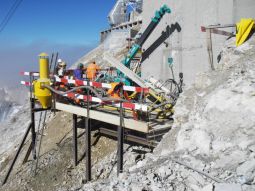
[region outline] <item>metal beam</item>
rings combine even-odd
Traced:
[[[86,145],[85,143],[86,149],[86,181],[91,181],[91,134],[90,117],[90,102],[88,98],[87,101],[87,116],[85,120],[86,137]],[[87,90],[87,96],[89,97],[90,92],[91,91]]]
[[[32,143],[32,151],[34,161],[36,158],[36,147],[35,143],[36,139],[35,126],[35,114],[34,110],[35,106],[35,100],[32,98],[30,98],[31,119],[31,127]]]
[[[104,53],[104,59],[112,65],[114,66],[123,73],[127,76],[133,81],[141,87],[147,87],[147,86],[144,80],[142,79],[136,74],[131,70],[128,68],[123,64],[111,55],[108,53]]]
[[[74,161],[74,165],[77,166],[78,162],[78,153],[77,146],[78,148],[77,143],[77,115],[75,114],[73,114],[73,147]]]
[[[205,32],[206,29],[210,29],[221,28],[231,28],[236,27],[236,24],[226,24],[222,25],[216,25],[202,26],[201,27],[202,32]]]
[[[221,27],[217,26],[219,27],[214,27],[210,26],[212,27],[208,26],[210,27],[201,26],[201,31],[203,32],[207,32],[209,29],[211,33],[222,35],[230,37],[234,36],[235,35],[231,32],[220,30],[217,28],[224,28],[226,27]]]
[[[123,64],[111,55],[108,53],[104,53],[104,60],[106,60],[110,64],[115,67],[128,77],[130,79],[134,82],[141,87],[148,87],[149,85],[149,92],[152,96],[157,94],[157,90],[149,83],[147,83],[140,77],[138,75],[128,68]]]
[[[119,116],[112,114],[106,113],[102,111],[90,110],[90,118],[93,119],[111,124],[115,125],[119,125]],[[149,129],[148,123],[147,122],[137,121],[133,119],[129,119],[125,118],[123,120],[123,127],[137,131],[141,132],[148,133]],[[56,109],[74,114],[82,116],[87,117],[87,114],[86,109],[76,106],[65,104],[58,102],[56,102]]]
[[[120,122],[118,130],[118,156],[117,171],[117,175],[118,175],[123,172],[123,153],[124,155],[123,151],[124,137],[124,129],[122,123],[123,125],[123,112],[122,101],[120,104],[120,120],[119,120]]]

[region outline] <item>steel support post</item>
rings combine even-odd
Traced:
[[[87,88],[87,117],[85,119],[86,138],[86,145],[85,143],[86,147],[86,181],[91,181],[91,132],[90,119],[89,108],[90,110],[89,95],[90,92]]]
[[[35,124],[35,114],[34,110],[35,106],[35,101],[31,96],[30,100],[31,104],[31,132],[32,140],[31,138],[32,142],[32,152],[33,158],[35,161],[36,157],[36,144],[35,146],[36,139]]]
[[[118,130],[118,156],[117,171],[117,175],[118,175],[123,172],[123,152],[124,136],[123,119],[123,111],[122,102],[120,102],[120,124]]]
[[[74,165],[77,166],[78,162],[78,155],[77,146],[78,148],[77,143],[77,115],[75,114],[73,114],[73,147],[74,161]]]
[[[2,184],[3,185],[6,183],[10,174],[17,159],[24,144],[30,130],[32,126],[31,126],[32,124],[30,123],[22,140],[19,147],[13,160],[9,168]]]

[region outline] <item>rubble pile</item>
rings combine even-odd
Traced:
[[[221,53],[221,59],[217,66],[215,71],[204,73],[198,75],[195,84],[184,92],[178,101],[175,113],[173,130],[166,134],[161,142],[155,150],[153,154],[146,154],[145,159],[135,163],[129,168],[124,168],[126,171],[117,178],[111,176],[107,179],[84,185],[83,190],[181,190],[226,191],[241,190],[248,191],[255,190],[255,112],[255,36],[238,48],[235,47],[235,39],[233,38],[227,41]],[[129,157],[125,155],[124,158]]]

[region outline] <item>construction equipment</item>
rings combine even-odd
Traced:
[[[241,19],[241,21],[240,22],[236,24],[237,29],[236,40],[236,46],[239,46],[244,43],[250,34],[255,25],[255,21],[253,19],[249,18],[250,19]]]
[[[51,107],[52,99],[50,90],[49,90],[43,86],[46,85],[50,85],[49,72],[49,59],[47,54],[45,53],[41,53],[39,56],[39,63],[40,73],[40,77],[37,81],[36,79],[33,83],[34,85],[34,93],[36,97],[39,101],[44,109]]]
[[[180,83],[178,83],[173,79],[169,79],[162,83],[155,86],[155,81],[159,81],[151,77],[148,81],[142,80],[139,68],[141,63],[135,63],[135,66],[131,66],[131,61],[135,58],[136,54],[140,51],[143,45],[154,30],[157,26],[162,18],[166,13],[171,13],[171,9],[167,5],[163,5],[158,11],[156,11],[155,15],[150,23],[138,40],[131,48],[125,57],[125,58],[121,63],[109,54],[105,53],[104,56],[105,60],[106,60],[118,69],[117,72],[117,77],[115,78],[115,82],[122,82],[128,85],[138,85],[142,87],[150,87],[149,94],[147,94],[145,98],[150,102],[147,103],[151,109],[149,110],[158,113],[157,117],[160,112],[163,117],[164,118],[172,115],[172,109],[182,88],[181,89],[183,78],[182,72],[179,76],[180,78]],[[129,97],[131,98],[140,97],[133,94]],[[161,85],[171,84],[170,88]]]
[[[66,100],[70,103],[84,107],[88,98],[85,95],[86,91],[81,90],[83,86],[90,86],[93,90],[89,96],[89,98],[96,109],[103,108],[107,110],[115,111],[119,109],[119,102],[104,102],[105,97],[111,95],[112,97],[125,99],[123,106],[124,110],[133,113],[133,118],[137,120],[148,121],[152,119],[169,119],[173,113],[173,107],[181,91],[182,87],[183,74],[180,75],[180,82],[178,83],[173,79],[167,79],[164,83],[152,77],[147,80],[142,79],[137,69],[139,64],[135,66],[135,70],[131,70],[131,61],[141,49],[143,45],[166,13],[171,13],[170,9],[167,5],[163,5],[155,14],[150,23],[138,40],[129,51],[122,63],[111,55],[107,53],[104,54],[104,59],[117,69],[117,72],[115,71],[96,78],[97,82],[87,81],[92,79],[75,78],[75,76],[55,76],[53,83],[53,87],[57,83],[63,84],[67,87],[61,90],[66,93],[57,97],[66,97],[68,99],[58,100],[61,101]],[[50,84],[46,67],[48,60],[46,55],[42,54],[40,58],[41,65],[40,63],[40,79],[35,82],[35,94],[41,103],[43,108],[50,107],[51,93],[46,87],[50,88]],[[68,73],[76,74],[73,71]],[[116,88],[113,86],[120,87],[120,89]],[[122,96],[119,95],[121,91]]]
[[[31,116],[31,126],[27,131],[31,129],[32,135],[32,149],[34,152],[34,156],[36,156],[35,144],[36,140],[34,113],[51,109],[72,113],[73,114],[74,142],[74,155],[75,165],[78,165],[77,138],[77,116],[85,117],[86,141],[86,180],[90,182],[91,178],[91,121],[95,120],[117,126],[117,130],[110,129],[107,125],[98,130],[111,136],[115,135],[114,131],[118,131],[118,160],[117,175],[123,171],[123,145],[128,136],[129,140],[139,142],[149,146],[157,144],[157,140],[165,133],[170,130],[172,123],[173,106],[182,90],[182,83],[183,77],[182,72],[179,77],[181,82],[177,83],[174,79],[169,79],[164,82],[156,79],[152,77],[147,81],[141,78],[139,71],[140,62],[131,68],[131,63],[139,51],[141,52],[141,48],[166,13],[171,13],[170,9],[167,5],[163,5],[155,14],[150,23],[138,40],[129,51],[122,63],[111,55],[104,53],[104,58],[115,67],[117,71],[111,69],[96,78],[99,81],[94,81],[94,76],[90,79],[82,77],[82,72],[75,76],[74,70],[64,71],[60,75],[56,75],[56,66],[58,55],[57,53],[55,61],[51,78],[49,78],[49,63],[48,56],[45,52],[39,55],[40,76],[38,73],[25,72],[22,74],[30,76],[30,82],[21,82],[25,85],[30,86]],[[34,104],[38,99],[41,104],[42,108],[36,108]],[[59,83],[63,84],[66,87],[62,89],[56,89]],[[38,160],[39,158],[41,140],[40,138],[38,153]],[[37,159],[35,167],[35,171],[39,162]],[[33,81],[34,77],[39,77],[39,79]],[[41,137],[44,135],[42,130]],[[51,60],[52,64],[54,54]],[[78,68],[82,69],[83,65]],[[8,173],[6,180],[10,174]],[[28,133],[25,134],[25,139]]]
[[[129,51],[125,58],[122,62],[127,68],[130,68],[130,65],[131,61],[135,56],[140,49],[141,51],[141,49],[143,45],[159,23],[162,17],[167,13],[171,13],[171,9],[166,5],[163,5],[160,9],[160,10],[155,12],[155,16],[152,19],[150,23],[143,33],[140,37],[137,43],[134,44]],[[122,74],[119,70],[118,74],[120,78],[123,78],[123,72]],[[127,79],[126,81],[128,81]]]

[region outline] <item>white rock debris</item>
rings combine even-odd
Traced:
[[[221,53],[222,58],[215,71],[199,74],[194,85],[188,89],[181,95],[175,108],[174,123],[173,129],[166,135],[155,150],[153,154],[146,154],[144,159],[138,162],[133,161],[133,166],[125,167],[126,171],[119,177],[109,175],[107,179],[99,180],[85,185],[79,190],[176,190],[180,191],[189,190],[215,191],[242,190],[248,191],[255,190],[255,101],[255,35],[252,38],[237,49],[234,44],[235,39],[233,38],[227,41]],[[99,171],[101,172],[107,171],[109,166],[102,165],[104,168]],[[129,153],[123,158],[130,158]],[[177,164],[179,160],[182,164]]]

